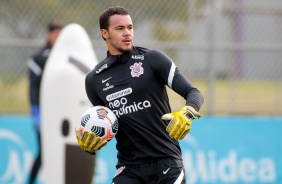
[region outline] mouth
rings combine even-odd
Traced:
[[[132,40],[128,38],[124,39],[121,41],[128,45],[129,44],[133,43],[132,42]]]

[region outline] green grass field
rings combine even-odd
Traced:
[[[282,89],[282,82],[278,83],[261,81],[240,81],[222,80],[218,80],[215,84],[213,111],[215,115],[227,115],[231,114],[242,115],[282,115],[282,97],[281,93]],[[27,78],[21,78],[12,82],[8,82],[0,78],[0,114],[29,114],[28,87],[28,83]],[[201,110],[202,115],[208,113],[209,95],[208,83],[205,81],[193,81],[194,85],[198,87],[205,97],[205,102]],[[184,99],[169,89],[168,90],[171,105],[173,111],[179,110],[185,103]]]
[[[19,79],[13,82],[8,82],[0,78],[0,114],[25,114],[29,113],[28,89],[28,83],[27,78],[25,78]]]
[[[281,93],[282,87],[282,82],[277,83],[271,82],[255,81],[239,81],[223,80],[219,80],[215,82],[215,89],[213,101],[214,101],[213,107],[214,107],[213,113],[219,115],[228,115],[232,114],[241,115],[282,115],[282,97]],[[208,113],[208,106],[210,102],[209,95],[208,83],[203,81],[195,81],[194,84],[203,94],[205,98],[205,102],[201,110],[202,114]],[[170,98],[170,102],[174,111],[180,109],[183,105],[185,101],[182,97],[180,97],[172,91],[168,90]]]

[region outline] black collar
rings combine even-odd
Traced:
[[[107,57],[110,57],[115,58],[116,61],[125,62],[126,62],[131,58],[134,48],[133,46],[132,50],[122,53],[124,54],[118,55],[110,55],[109,51],[107,51]]]

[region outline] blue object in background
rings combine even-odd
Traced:
[[[34,126],[38,132],[39,131],[40,131],[41,120],[40,109],[38,105],[32,105],[31,109]]]
[[[282,119],[269,117],[206,117],[198,121],[194,121],[191,130],[187,139],[180,141],[183,153],[184,164],[186,168],[186,172],[189,183],[232,183],[236,184],[243,183],[282,183],[282,161],[281,157],[282,149],[282,145],[280,141],[282,137],[280,130],[282,130]]]
[[[37,150],[37,146],[35,134],[35,130],[33,126],[32,119],[30,116],[0,116],[0,143],[1,147],[0,156],[0,184],[12,184],[16,183],[23,184],[27,182],[35,154]]]
[[[186,176],[189,184],[209,184],[232,183],[236,184],[249,183],[282,183],[282,160],[281,156],[282,150],[282,135],[279,130],[282,130],[282,117],[254,117],[246,116],[238,117],[230,116],[228,117],[203,117],[199,120],[193,121],[191,131],[185,139],[180,141],[182,150],[184,163],[186,170]],[[0,184],[26,183],[34,156],[37,148],[34,129],[32,123],[32,118],[28,116],[0,116],[0,143],[1,147],[0,156]],[[114,138],[109,144],[97,153],[97,167],[93,183],[98,184],[107,184],[111,182],[116,170],[115,166],[117,162],[116,156],[117,152],[115,146],[116,142]],[[45,183],[41,173],[36,184]],[[41,172],[45,172],[43,167]]]
[[[112,183],[112,180],[115,174],[116,170],[117,159],[116,140],[114,139],[112,139],[106,146],[97,152],[96,162],[97,164],[95,170],[95,172],[93,184],[108,184]]]

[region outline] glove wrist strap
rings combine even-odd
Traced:
[[[196,109],[191,106],[185,106],[183,109],[186,111],[188,116],[190,116],[190,118],[195,119],[199,119],[201,116],[199,112],[195,110]]]

